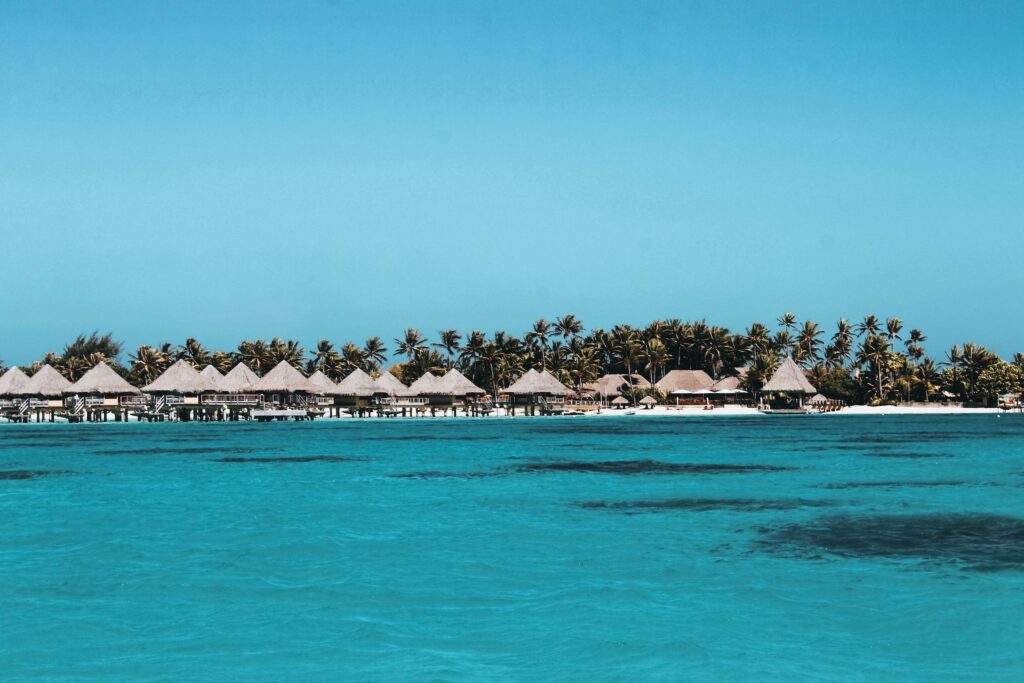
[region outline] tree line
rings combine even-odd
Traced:
[[[566,385],[579,388],[606,373],[641,374],[653,384],[674,369],[704,370],[714,379],[739,374],[745,389],[756,394],[787,355],[805,369],[809,380],[824,396],[854,404],[913,400],[929,402],[938,398],[972,402],[988,401],[1004,393],[1019,393],[1024,383],[1024,354],[1018,353],[1009,361],[973,342],[954,345],[937,358],[926,353],[927,336],[918,328],[906,330],[902,320],[869,315],[855,323],[840,318],[830,335],[819,323],[786,312],[775,321],[774,329],[757,321],[740,332],[698,321],[657,320],[642,328],[625,325],[587,330],[573,314],[537,321],[519,337],[501,330],[490,334],[477,330],[464,334],[454,329],[441,329],[433,340],[411,327],[387,344],[378,336],[370,337],[361,344],[349,341],[340,344],[324,339],[308,351],[298,341],[279,338],[244,340],[234,350],[213,350],[191,337],[180,344],[139,345],[122,364],[123,344],[108,334],[79,335],[58,354],[52,351],[24,370],[30,374],[47,362],[73,382],[98,362],[106,362],[137,387],[150,383],[179,358],[200,369],[211,364],[223,373],[242,362],[260,376],[283,360],[308,375],[319,370],[336,382],[358,368],[374,375],[387,369],[407,385],[428,371],[439,375],[455,367],[478,385],[495,393],[532,368],[551,372]],[[387,368],[389,358],[399,360]]]

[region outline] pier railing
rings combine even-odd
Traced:
[[[210,403],[235,405],[246,404],[244,405],[260,403],[260,396],[256,394],[211,394],[203,397],[203,403]]]

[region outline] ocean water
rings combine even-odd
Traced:
[[[282,424],[0,425],[0,676],[5,680],[643,680],[1021,680],[1024,676],[1024,416],[984,416],[673,418],[637,417],[378,420]]]

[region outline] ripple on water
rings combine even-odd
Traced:
[[[527,473],[548,472],[573,472],[629,475],[644,474],[717,474],[740,473],[771,472],[786,471],[794,468],[765,465],[753,465],[710,463],[677,463],[649,460],[638,460],[588,461],[566,461],[532,462],[514,466],[515,471]]]
[[[849,558],[874,558],[915,559],[958,564],[968,568],[991,570],[1024,570],[1024,520],[1009,516],[975,513],[931,513],[899,515],[827,516],[807,523],[791,524],[771,529],[763,529],[763,543],[774,549],[815,556],[822,552]]]
[[[311,456],[280,456],[258,457],[225,457],[212,460],[214,462],[240,464],[248,463],[265,464],[299,463],[318,462],[353,462],[361,459],[356,458],[339,456],[319,455]]]
[[[5,480],[26,480],[47,477],[52,477],[70,475],[75,472],[64,470],[7,470],[5,471],[0,471],[0,481]]]
[[[671,510],[684,510],[700,512],[722,510],[743,511],[790,510],[808,507],[825,507],[835,505],[836,501],[805,499],[771,499],[739,498],[714,499],[709,498],[678,498],[665,500],[649,501],[607,502],[602,501],[577,503],[578,506],[587,509],[606,509],[628,511],[652,510],[656,511]]]

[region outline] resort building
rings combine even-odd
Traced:
[[[409,389],[415,396],[428,396],[432,394],[434,385],[440,379],[428,371],[410,385]]]
[[[37,423],[47,418],[52,422],[56,413],[64,411],[63,391],[72,384],[52,366],[45,364],[23,383],[17,384],[10,394],[0,394],[0,412],[10,420],[24,422],[31,421],[31,417],[34,413]],[[0,379],[0,383],[5,381],[6,375]],[[24,373],[19,372],[24,378]]]
[[[814,396],[817,392],[814,386],[807,380],[805,372],[788,356],[782,362],[769,380],[761,389],[762,401],[767,398],[767,403],[773,410],[802,409],[805,396]]]
[[[466,414],[483,414],[491,412],[493,408],[490,402],[482,400],[486,393],[483,389],[474,384],[457,369],[451,369],[442,378],[435,380],[432,390],[431,406],[436,405],[445,409],[451,408],[453,415],[457,415],[460,405]]]
[[[260,378],[247,366],[242,363],[238,363],[224,376],[220,383],[220,390],[232,393],[249,393],[254,392],[255,387]]]
[[[374,380],[377,390],[375,396],[375,401],[380,407],[380,414],[384,416],[403,416],[416,414],[422,415],[428,406],[430,398],[417,396],[411,388],[406,386],[389,371],[384,371]]]
[[[523,406],[525,415],[541,414],[559,414],[564,412],[566,398],[576,393],[560,382],[546,370],[539,372],[532,368],[501,393],[507,396],[506,404],[510,415],[514,415],[516,406]]]
[[[337,384],[333,393],[336,398],[333,404],[346,408],[346,412],[354,415],[363,416],[371,414],[375,409],[373,405],[373,398],[381,390],[371,376],[363,370],[356,368]]]
[[[310,397],[320,393],[320,389],[313,384],[298,370],[286,361],[281,361],[270,371],[256,382],[252,391],[262,397],[262,407],[252,411],[252,416],[257,419],[311,418],[317,411],[314,401],[311,411]]]
[[[217,391],[224,391],[223,380],[224,382],[225,377],[217,368],[212,365],[208,365],[199,372],[204,377],[212,381],[215,386]]]
[[[148,411],[140,414],[141,419],[160,421],[175,416],[180,420],[209,419],[219,416],[220,408],[204,402],[204,395],[212,395],[218,391],[219,385],[216,380],[198,371],[186,360],[180,358],[151,383],[143,387],[143,391],[156,398]]]
[[[677,405],[702,403],[706,401],[705,397],[716,382],[703,370],[672,370],[665,375],[656,385],[665,395],[673,397]]]
[[[651,386],[650,382],[640,374],[634,373],[630,375],[624,374],[606,374],[595,381],[583,385],[583,394],[601,401],[610,401],[623,395],[623,391],[631,387],[647,388]]]
[[[111,414],[116,421],[127,420],[130,409],[144,408],[147,402],[141,391],[127,382],[106,363],[101,362],[89,370],[78,380],[64,390],[66,414],[69,421],[106,421]]]

